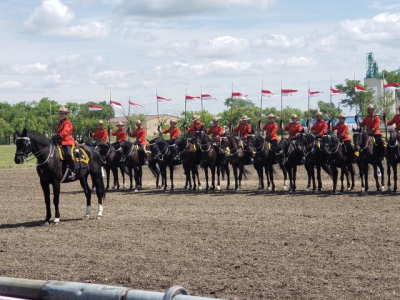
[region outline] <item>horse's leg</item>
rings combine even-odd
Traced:
[[[374,164],[371,165],[373,165],[374,177],[376,185],[377,192],[378,191],[380,191],[380,185],[378,175],[378,166],[375,162]]]
[[[204,166],[204,171],[206,183],[206,187],[205,189],[207,192],[209,188],[209,184],[208,169],[208,164],[205,163],[203,166]]]
[[[236,164],[231,165],[233,166],[233,169],[235,181],[235,191],[239,190],[238,189],[238,172],[237,168],[238,168]]]
[[[125,174],[124,169],[120,166],[119,168],[120,170],[123,182],[123,189],[127,188],[126,187],[125,178]]]
[[[164,191],[166,191],[167,187],[167,181],[166,176],[167,178],[166,169],[166,165],[162,165],[161,167],[160,165],[160,169],[162,178],[162,183],[164,187]]]
[[[344,190],[344,181],[345,171],[345,167],[342,165],[340,169],[341,169],[341,173],[340,177],[341,181],[341,191],[343,194]],[[346,174],[347,180],[347,186],[349,186],[348,174]]]
[[[239,182],[239,188],[238,190],[240,193],[241,189],[241,184],[243,173],[244,165],[241,163],[239,166],[239,174],[238,178]]]
[[[296,184],[297,168],[297,164],[295,164],[293,168],[293,192],[297,191],[296,190]]]
[[[221,190],[220,183],[221,167],[220,163],[219,166],[218,164],[216,168],[217,170],[217,189],[218,191]]]
[[[319,163],[317,166],[317,174],[318,188],[319,193],[322,189],[322,185],[321,172],[321,166]]]
[[[350,172],[351,180],[351,187],[350,189],[351,191],[354,190],[355,184],[355,172],[353,166],[353,164],[351,163],[349,163],[348,168]]]
[[[101,176],[101,172],[100,175],[100,176],[97,174],[92,174],[92,179],[96,187],[96,193],[98,200],[98,208],[97,219],[101,219],[101,218],[103,214],[103,199],[105,198],[105,194],[104,183]],[[89,210],[89,214],[90,216],[90,212]]]
[[[170,173],[171,187],[171,191],[175,190],[174,189],[173,176],[174,170],[174,166],[172,165],[169,166]]]
[[[396,192],[397,190],[397,179],[398,175],[397,170],[397,163],[394,163],[393,166],[393,172],[394,180],[393,178],[394,182],[393,187],[393,192]]]
[[[383,167],[382,161],[378,161],[377,167],[378,166],[381,173],[381,186],[380,190],[382,191],[385,191],[384,176],[385,176],[384,172],[384,168]]]
[[[40,178],[40,181],[42,189],[44,194],[46,209],[46,217],[44,223],[47,224],[50,222],[51,216],[50,197],[50,186],[49,182],[45,181],[44,179]]]
[[[387,161],[387,179],[388,177],[387,183],[388,189],[390,192],[391,188],[391,163],[390,165],[389,161]],[[394,167],[393,170],[394,172]]]
[[[132,190],[133,188],[133,175],[134,177],[133,171],[134,171],[132,167],[128,167],[129,176],[130,184],[129,190]]]
[[[199,176],[198,168],[196,164],[194,164],[195,174],[197,178],[198,185],[198,189],[200,190],[202,189],[200,181]]]
[[[258,190],[262,190],[264,189],[263,174],[263,170],[264,172],[262,165],[258,164],[256,165],[254,165],[256,169],[258,175],[259,183]]]
[[[267,168],[268,168],[269,175],[271,183],[271,191],[275,191],[274,175],[273,164],[268,164]]]
[[[289,192],[291,192],[293,187],[293,168],[291,167],[290,166],[288,170],[287,170],[289,178]]]
[[[185,177],[185,184],[183,188],[185,190],[187,190],[189,185],[190,179],[190,171],[187,164],[183,164],[183,166]],[[191,187],[191,182],[190,184],[190,189]]]
[[[216,168],[215,163],[211,163],[211,168],[210,166],[211,172],[211,190],[215,190],[215,178]]]
[[[53,203],[55,207],[55,216],[54,223],[59,223],[60,219],[59,205],[60,191],[60,182],[55,180],[54,180],[52,184],[53,188]],[[87,183],[87,188],[90,192],[90,188],[88,184]]]
[[[229,190],[230,186],[230,172],[229,165],[227,162],[224,166],[227,178],[227,181],[226,190]]]
[[[332,192],[335,192],[336,191],[338,176],[338,171],[336,167],[331,167],[332,177],[332,181],[333,185],[332,188]]]
[[[283,174],[284,178],[284,183],[283,190],[287,190],[287,178],[288,176],[287,171],[284,165],[280,163],[281,164],[279,164]]]
[[[107,182],[106,189],[107,190],[109,189],[110,175],[110,173],[111,169],[109,167],[105,166],[104,167],[106,174],[106,178]],[[114,177],[114,185],[115,183],[115,175]],[[94,187],[94,182],[92,182],[93,187]],[[93,190],[93,188],[91,189]]]
[[[89,218],[91,213],[91,191],[88,187],[87,181],[88,175],[89,174],[85,174],[80,180],[81,187],[83,188],[86,197],[87,203],[85,215],[86,218]],[[96,185],[96,189],[97,191],[97,187]]]
[[[364,179],[364,188],[365,192],[367,192],[369,188],[368,179],[368,163],[366,163],[362,162],[362,167]]]
[[[308,180],[306,190],[310,190],[311,186],[311,172],[308,164],[306,162],[305,165],[304,164],[307,174]]]

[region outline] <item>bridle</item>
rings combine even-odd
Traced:
[[[100,155],[101,161],[104,163],[102,164],[106,164],[106,160],[109,156],[111,152],[112,148],[111,145],[109,148],[107,152],[104,156],[101,155],[100,150],[98,144],[97,146],[96,144],[95,149]],[[116,151],[118,151],[117,149]]]
[[[265,141],[264,139],[263,142],[261,146],[254,146],[253,143],[250,143],[250,146],[254,149],[253,152],[255,152],[257,154],[261,153],[264,150],[267,143],[266,139]],[[250,137],[255,139],[256,142],[257,140],[254,134],[250,134],[249,133],[248,138]]]
[[[209,152],[211,150],[212,146],[212,141],[210,141],[204,144],[205,143],[202,143],[204,132],[205,131],[201,131],[200,136],[201,134],[200,146],[199,144],[201,152]],[[209,147],[205,150],[203,149],[205,144],[206,147]]]
[[[152,143],[148,145],[150,146],[148,147],[152,146],[156,149],[158,153],[156,155],[155,153],[155,158],[156,158],[160,161],[164,161],[164,157],[170,153],[170,152],[169,148],[174,146],[167,145],[162,151],[156,143]]]
[[[20,140],[24,140],[27,141],[24,145],[24,149],[21,151],[17,151],[14,155],[21,156],[23,161],[30,161],[36,158],[37,160],[40,155],[42,155],[46,150],[50,149],[47,157],[45,161],[40,163],[37,163],[36,166],[39,166],[44,164],[48,162],[53,155],[53,151],[55,147],[54,148],[51,142],[49,146],[48,146],[39,151],[35,152],[34,147],[29,137],[17,137],[16,141]],[[28,160],[27,158],[31,155],[31,153],[34,157]]]
[[[220,143],[219,150],[220,148],[221,153],[226,154],[226,147],[223,147],[222,144],[222,140],[226,140],[225,139],[229,141],[227,137],[220,137],[221,142]],[[236,147],[236,151],[235,151],[232,153],[228,153],[230,157],[231,156],[236,155],[239,151],[240,150],[240,146],[238,144]],[[228,147],[230,146],[228,145],[227,145]]]
[[[341,144],[342,143],[338,142],[337,146],[335,146],[331,148],[329,148],[329,145],[330,145],[332,140],[332,136],[330,135],[324,135],[328,140],[328,145],[327,145],[328,147],[323,147],[325,152],[330,155],[336,154],[339,150],[339,148]]]

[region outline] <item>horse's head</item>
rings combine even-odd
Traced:
[[[22,133],[16,132],[17,136],[16,143],[16,151],[14,161],[17,164],[23,164],[28,155],[32,152],[32,146],[31,141],[28,135],[27,129],[25,127]]]
[[[328,134],[324,134],[321,140],[321,149],[325,154],[329,154],[330,150],[330,148],[332,148],[333,141],[332,140],[333,138],[334,137]]]
[[[359,151],[361,149],[362,137],[362,133],[360,128],[358,129],[354,129],[354,128],[352,129],[353,133],[353,139],[354,147],[355,151]]]
[[[200,141],[200,143],[206,143],[210,141],[210,140],[204,127],[205,126],[201,126],[200,130],[196,131],[195,139],[196,141]]]
[[[102,156],[107,154],[107,153],[110,149],[110,145],[108,143],[101,141],[97,141],[93,146]]]
[[[263,146],[264,141],[265,141],[263,137],[259,135],[251,134],[248,135],[248,139],[249,149],[252,151],[258,151],[255,149],[257,149]]]

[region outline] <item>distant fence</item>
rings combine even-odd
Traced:
[[[177,286],[172,287],[164,293],[137,290],[133,290],[125,287],[121,287],[93,284],[58,281],[47,281],[0,277],[0,300],[10,296],[12,299],[35,300],[123,300],[212,300],[217,300],[209,298],[190,296],[184,288]]]

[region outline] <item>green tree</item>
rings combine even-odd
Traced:
[[[360,84],[360,81],[356,80],[352,80],[346,79],[344,84],[340,84],[335,87],[338,90],[345,93],[347,97],[341,100],[341,104],[345,107],[350,107],[350,109],[356,108],[358,113],[361,113],[364,117],[367,113],[367,106],[372,103],[373,95],[372,91],[364,92],[360,92],[356,93],[354,89],[354,84]]]
[[[220,117],[220,124],[224,126],[229,127],[231,120],[234,127],[240,122],[243,115],[247,115],[250,119],[250,123],[254,129],[257,125],[260,118],[260,108],[254,104],[251,100],[238,100],[230,98],[227,98],[224,103],[227,108],[228,109],[217,115]],[[232,111],[231,108],[231,103],[232,105]]]
[[[341,111],[341,110],[332,103],[322,101],[318,101],[318,103],[319,111],[323,113],[325,121],[326,120],[335,120],[340,115]]]

